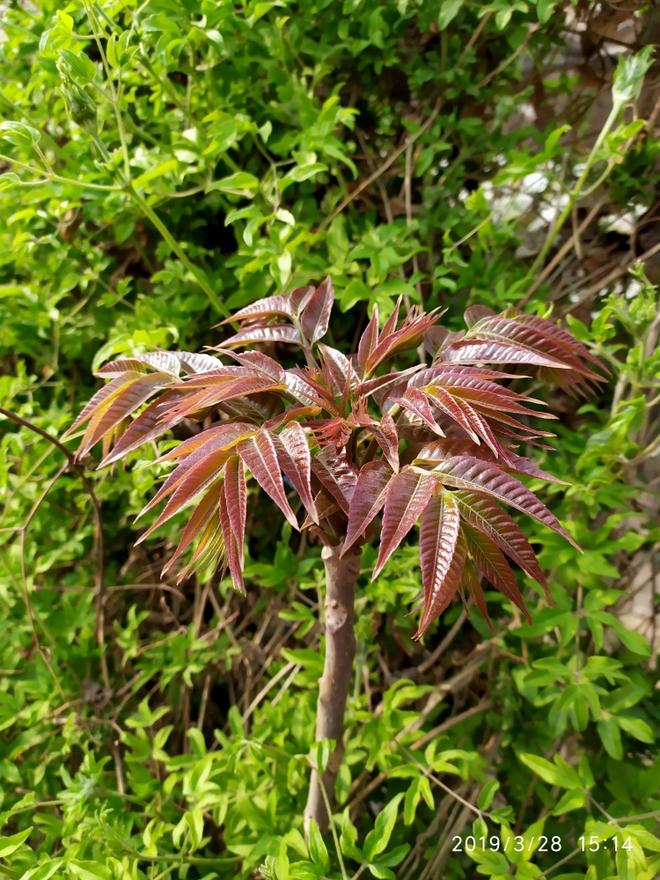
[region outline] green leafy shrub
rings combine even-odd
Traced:
[[[10,877],[320,877],[389,876],[410,880],[447,876],[653,877],[658,873],[656,752],[648,740],[658,721],[649,647],[653,634],[658,349],[654,197],[658,141],[651,124],[658,64],[641,51],[654,40],[653,10],[617,4],[450,2],[211,2],[38,2],[5,4],[0,35],[0,612],[4,624],[0,660],[0,874]],[[409,612],[419,590],[416,548],[404,543],[373,583],[376,550],[364,549],[356,600],[356,668],[347,701],[345,755],[337,778],[334,835],[303,841],[301,818],[310,765],[323,766],[329,750],[312,745],[323,569],[318,547],[274,520],[269,504],[254,497],[248,517],[243,600],[224,579],[158,577],[181,532],[178,519],[164,524],[156,539],[134,547],[133,520],[166,472],[148,444],[108,480],[86,472],[53,443],[94,390],[91,373],[106,361],[161,349],[200,350],[220,339],[208,326],[257,299],[307,284],[329,272],[338,293],[338,315],[327,344],[349,354],[377,305],[385,320],[402,294],[405,307],[446,308],[451,331],[472,303],[568,321],[572,333],[611,369],[611,382],[588,404],[528,384],[559,416],[551,455],[536,447],[533,458],[571,486],[543,486],[544,500],[584,550],[581,554],[540,527],[526,531],[557,602],[554,607],[522,576],[519,587],[534,622],[528,625],[496,590],[486,595],[494,634],[479,615],[449,607],[420,644]],[[611,93],[618,60],[616,116]]]

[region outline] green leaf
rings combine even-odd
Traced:
[[[586,801],[586,791],[582,791],[574,789],[565,792],[559,800],[552,811],[552,814],[558,816],[583,807]]]
[[[330,862],[329,855],[317,824],[314,819],[310,819],[308,833],[308,840],[310,855],[313,863],[318,866],[325,872],[329,871]]]
[[[617,619],[614,615],[610,615],[608,611],[604,613],[613,619],[607,622],[615,631],[621,642],[630,650],[644,657],[649,656],[651,652],[651,647],[646,639],[638,632],[627,629],[622,622]]]
[[[59,857],[54,859],[49,859],[41,864],[30,869],[23,874],[21,880],[49,880],[60,869],[63,860]]]
[[[169,158],[135,178],[133,184],[137,189],[141,188],[144,184],[167,174],[175,170],[178,166],[178,160],[175,158]]]
[[[404,843],[390,850],[386,853],[380,856],[376,861],[379,866],[390,867],[398,865],[405,857],[410,850],[410,844]]]
[[[393,798],[383,809],[378,815],[375,822],[374,827],[367,835],[364,842],[363,850],[365,859],[369,862],[373,861],[373,857],[381,853],[386,849],[396,822],[399,804],[404,796],[402,792]]]
[[[111,876],[111,871],[107,866],[97,861],[87,860],[69,859],[66,863],[66,867],[71,874],[79,880],[110,880]]]
[[[492,804],[495,795],[501,786],[497,779],[491,779],[484,785],[478,795],[477,802],[478,807],[482,810],[488,810]]]
[[[527,753],[522,753],[519,757],[522,762],[547,783],[570,789],[576,788],[581,789],[582,785],[580,778],[575,770],[558,756],[554,758],[554,764],[542,757]]]
[[[413,771],[417,773],[405,794],[404,807],[404,824],[409,825],[413,822],[421,796],[431,810],[434,805],[434,798],[428,778],[420,774],[412,764]]]
[[[655,740],[654,732],[650,725],[645,721],[641,719],[628,716],[617,716],[618,723],[621,729],[641,742],[652,744]]]
[[[16,146],[24,146],[33,147],[40,141],[40,133],[35,128],[22,122],[9,121],[5,121],[0,124],[0,139],[4,140]]]
[[[362,861],[362,854],[357,845],[358,833],[356,828],[350,818],[350,812],[347,807],[343,812],[339,820],[340,832],[340,847],[343,854],[356,861]]]
[[[0,837],[0,858],[5,858],[18,850],[29,837],[32,832],[33,826],[14,835]]]
[[[444,30],[453,19],[457,16],[464,4],[464,0],[444,0],[440,7],[440,11],[438,15],[438,26],[440,30]]]
[[[95,65],[87,56],[84,52],[76,54],[67,49],[61,49],[60,54],[61,59],[64,61],[69,73],[79,84],[84,85],[88,83],[94,79],[96,71]]]
[[[247,172],[239,171],[220,180],[212,182],[206,189],[207,193],[215,191],[219,191],[235,195],[252,198],[259,188],[260,182],[255,176]]]
[[[605,749],[610,756],[616,760],[621,760],[623,756],[622,744],[619,726],[614,718],[610,716],[603,719],[597,722],[597,729],[601,740]]]
[[[368,868],[371,875],[382,880],[396,880],[396,876],[391,869],[378,863],[369,863]]]

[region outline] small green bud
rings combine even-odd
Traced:
[[[624,57],[619,63],[615,72],[612,90],[614,104],[623,105],[635,100],[639,94],[646,74],[652,63],[653,46],[646,46],[638,53]]]

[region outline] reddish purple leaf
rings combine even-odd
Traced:
[[[561,525],[557,519],[539,499],[521,483],[503,470],[472,456],[457,456],[449,459],[436,467],[433,472],[441,482],[463,489],[472,490],[488,494],[516,508],[557,532],[575,547],[579,549],[570,535]]]
[[[213,510],[213,514],[200,534],[195,548],[188,564],[179,574],[177,578],[177,583],[181,583],[189,577],[191,573],[211,566],[215,568],[224,560],[225,556],[224,538],[220,522],[219,507]]]
[[[72,424],[63,435],[63,440],[70,436],[83,424],[90,419],[95,412],[103,405],[106,405],[128,382],[142,374],[132,371],[128,376],[122,373],[97,391],[83,408]]]
[[[296,288],[292,290],[289,297],[293,311],[296,316],[299,316],[312,295],[313,295],[316,289],[313,285],[307,285]]]
[[[350,504],[356,485],[358,476],[355,467],[347,461],[345,450],[337,452],[330,447],[324,447],[312,460],[312,470],[314,475],[339,506],[344,513],[348,516]]]
[[[385,458],[394,472],[398,472],[399,468],[399,439],[396,425],[392,417],[386,412],[382,417],[380,423],[375,423],[370,426],[370,430],[372,435],[381,449]]]
[[[388,487],[393,475],[392,471],[385,461],[380,460],[367,463],[360,470],[355,488],[353,492],[349,508],[347,530],[342,552],[344,553],[362,536],[369,525],[378,514],[384,505]]]
[[[243,366],[251,368],[255,372],[273,380],[278,383],[285,384],[285,371],[277,361],[265,354],[258,351],[236,352],[228,352],[229,356],[233,358]]]
[[[494,631],[489,617],[484,592],[480,580],[479,575],[473,562],[470,558],[466,558],[462,578],[462,583],[472,598],[472,600],[484,617],[491,631]]]
[[[242,570],[244,558],[244,541],[247,511],[247,490],[243,463],[237,455],[232,455],[225,464],[224,473],[224,495],[229,523],[238,549],[238,560]]]
[[[223,342],[222,348],[229,348],[264,343],[277,343],[300,344],[301,340],[299,331],[291,325],[256,325],[244,328],[228,339]]]
[[[480,444],[480,439],[464,409],[452,396],[447,390],[439,386],[430,386],[424,390],[435,406],[459,425],[474,442]]]
[[[311,295],[306,299],[299,318],[302,332],[312,345],[325,335],[329,325],[329,321],[334,300],[334,293],[331,279],[327,276]]]
[[[247,372],[243,376],[219,382],[210,382],[208,386],[185,396],[172,410],[173,415],[184,417],[235,399],[266,392],[283,390],[284,385],[262,375],[257,375]]]
[[[225,559],[235,588],[241,593],[245,592],[243,577],[243,547],[242,532],[240,542],[234,529],[229,508],[230,502],[227,497],[227,485],[225,481],[219,501],[219,516],[224,542]]]
[[[115,445],[111,453],[105,456],[98,467],[104,467],[117,461],[121,458],[148,442],[156,439],[165,433],[179,420],[171,417],[171,408],[178,399],[177,393],[171,391],[165,393],[158,399],[149,404],[131,423],[123,435]]]
[[[509,514],[498,505],[492,498],[477,492],[460,490],[454,493],[459,505],[463,519],[487,536],[523,570],[543,587],[547,594],[548,590],[547,581],[540,568],[536,555],[524,534]]]
[[[552,367],[559,369],[569,369],[569,367],[561,362],[525,346],[511,342],[472,338],[463,338],[452,343],[445,348],[442,353],[443,360],[453,362],[459,362],[463,364],[480,363],[511,364]]]
[[[338,395],[344,394],[347,389],[358,384],[358,377],[348,358],[339,351],[324,344],[320,344],[318,349],[322,352],[324,369],[330,380],[328,383]]]
[[[237,321],[252,320],[263,317],[268,317],[276,315],[292,318],[295,314],[289,297],[281,295],[275,295],[257,301],[243,308],[236,312],[230,317],[221,322],[221,325]]]
[[[425,604],[429,605],[438,601],[453,559],[460,528],[461,517],[458,508],[458,504],[451,492],[445,491],[432,497],[423,513],[419,528],[419,555],[422,572],[422,584],[424,588]]]
[[[304,430],[298,422],[291,422],[283,429],[279,435],[274,435],[273,439],[280,467],[297,492],[312,521],[318,524],[319,521],[311,490],[311,456],[308,440]]]
[[[459,531],[450,565],[444,578],[435,594],[431,593],[425,597],[423,610],[418,629],[413,636],[414,640],[421,638],[431,624],[448,606],[456,594],[460,584],[464,569],[467,552],[465,539],[461,530]]]
[[[394,476],[390,482],[385,500],[379,555],[373,572],[372,579],[376,578],[388,560],[420,516],[431,498],[436,482],[430,474],[407,467]]]
[[[220,496],[223,488],[223,483],[219,481],[208,490],[195,508],[182,533],[180,541],[175,552],[168,560],[161,573],[161,578],[169,571],[174,563],[207,525],[213,514],[217,515]]]
[[[236,451],[260,486],[278,506],[288,521],[298,530],[298,525],[295,515],[289,504],[286,495],[274,444],[268,433],[261,430],[248,440],[242,441],[236,446]]]
[[[165,507],[154,523],[140,537],[136,543],[141,543],[157,529],[175,515],[220,476],[222,468],[228,457],[229,453],[221,448],[205,453],[190,467],[186,462],[176,470],[185,469],[184,477],[179,479]],[[156,498],[141,511],[140,517],[155,504]],[[157,495],[158,500],[162,499]]]
[[[378,323],[379,317],[377,305],[374,305],[371,319],[370,320],[360,339],[357,354],[357,362],[360,369],[364,372],[370,357],[378,341],[379,332]]]
[[[104,399],[90,419],[76,456],[81,459],[90,448],[108,432],[115,428],[120,422],[132,413],[161,387],[168,383],[170,377],[162,373],[152,374],[124,374],[132,377],[126,383]]]
[[[415,387],[409,386],[402,395],[395,395],[390,398],[391,403],[398,405],[418,418],[435,434],[439,436],[445,436],[442,428],[438,425],[427,397],[422,391]]]
[[[529,623],[531,620],[518,586],[515,576],[503,554],[496,545],[483,533],[466,526],[464,532],[466,536],[469,551],[475,563],[484,576],[496,589],[513,602],[523,613]]]

